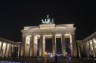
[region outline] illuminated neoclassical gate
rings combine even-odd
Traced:
[[[64,24],[60,25],[50,24],[42,24],[38,27],[33,27],[35,26],[31,27],[24,27],[24,30],[22,30],[23,34],[22,36],[23,36],[24,45],[23,48],[23,54],[21,55],[28,56],[44,56],[45,51],[46,53],[45,46],[46,40],[44,39],[51,38],[52,38],[52,52],[50,53],[55,54],[56,54],[56,38],[61,38],[61,46],[62,44],[61,48],[62,47],[61,51],[62,49],[62,53],[64,56],[69,52],[65,49],[69,49],[70,50],[70,54],[72,55],[76,55],[76,50],[75,52],[76,48],[76,45],[74,39],[74,33],[75,27],[74,29],[73,24]],[[65,46],[67,45],[66,37],[67,38],[69,38],[69,46]],[[64,45],[65,43],[66,45]],[[38,55],[37,53],[38,51]]]
[[[30,26],[24,27],[24,29],[22,31],[23,43],[21,56],[31,57],[32,56],[45,56],[45,53],[48,53],[48,51],[46,51],[45,44],[46,44],[46,40],[47,38],[51,38],[52,40],[52,52],[51,52],[53,55],[56,54],[56,49],[57,51],[56,46],[57,48],[56,43],[56,38],[60,38],[61,39],[60,44],[61,42],[61,50],[63,55],[65,56],[69,53],[73,56],[77,56],[77,52],[75,40],[74,35],[75,35],[75,31],[76,27],[75,29],[74,24],[61,24],[57,25],[53,23],[53,21],[52,19],[52,23],[50,23],[51,19],[48,17],[44,20],[46,21],[42,20],[43,24],[41,24],[38,26]]]

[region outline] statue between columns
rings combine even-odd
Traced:
[[[42,24],[54,24],[54,19],[53,18],[51,19],[50,20],[49,15],[47,15],[47,16],[44,20],[42,19],[41,18]]]

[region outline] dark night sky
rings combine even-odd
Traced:
[[[96,19],[96,16],[93,15],[96,15],[95,8],[95,3],[89,3],[91,2],[87,3],[83,2],[84,3],[78,2],[76,3],[72,1],[73,2],[54,2],[50,1],[52,2],[0,2],[0,37],[2,37],[12,40],[17,41],[21,41],[21,28],[22,30],[24,26],[27,26],[32,25],[30,26],[38,25],[42,22],[39,21],[47,14],[51,14],[49,15],[54,18],[56,24],[57,24],[74,23],[76,26],[77,27],[76,32],[76,39],[82,39],[94,32],[96,31],[96,27],[95,23]]]

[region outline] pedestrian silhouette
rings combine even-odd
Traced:
[[[54,59],[54,63],[57,63],[57,55],[55,55]]]
[[[69,52],[67,55],[67,63],[71,63],[71,54]]]

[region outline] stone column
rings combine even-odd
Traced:
[[[2,51],[3,43],[4,42],[1,42],[0,53],[1,58],[2,57],[2,53],[3,49]]]
[[[63,33],[61,39],[62,51],[62,52],[65,57],[65,43],[64,45],[65,39],[65,35]]]
[[[23,53],[22,54],[24,58],[25,56],[25,48],[26,42],[26,38],[23,34],[22,36],[22,42],[24,42],[22,45]]]
[[[76,57],[77,55],[77,50],[75,38],[75,34],[71,34],[72,38],[72,56]]]
[[[96,56],[95,44],[92,38],[92,42],[93,50],[94,53],[93,54],[95,58]]]
[[[7,50],[6,54],[8,58],[9,56],[9,50],[10,52],[9,48],[10,50],[9,46],[9,42],[7,45]]]
[[[5,47],[4,57],[6,57],[7,49],[8,44],[6,42],[6,49]]]
[[[42,37],[44,36],[40,35],[40,39],[39,48],[39,56],[43,55],[42,54],[42,40],[43,42]]]
[[[91,47],[90,49],[91,45],[90,47],[90,41],[88,39],[89,45],[89,58],[91,53]]]
[[[1,43],[0,41],[0,51],[1,49],[2,41]]]
[[[35,50],[34,47],[34,40],[35,38],[33,34],[32,36],[32,41],[31,46],[32,44],[31,48],[32,46],[31,50],[32,48],[32,56],[35,56],[34,53],[35,55],[34,50]]]
[[[72,42],[72,37],[70,33],[70,45],[71,55],[72,55],[73,50],[72,47],[73,49]],[[77,47],[78,47],[78,46],[77,45]]]
[[[21,47],[20,46],[22,45],[18,45],[18,57],[20,57]]]
[[[20,47],[20,57],[24,57],[23,54],[24,50],[23,46],[24,48],[23,44],[23,42]]]
[[[30,41],[30,57],[32,57],[32,36],[31,34]]]
[[[52,53],[55,54],[56,54],[56,38],[55,34],[53,34],[52,41]]]
[[[96,43],[95,40],[96,42],[96,38],[94,36],[93,44],[94,46],[95,56],[96,58],[96,45],[95,47]]]
[[[43,36],[43,52],[46,52],[45,51],[45,36]],[[45,53],[43,53],[43,54],[44,54]]]
[[[0,54],[1,52],[2,42],[0,42],[1,43],[0,48]]]
[[[30,57],[31,47],[29,44],[29,53],[28,57]],[[31,38],[30,37],[30,39],[31,39]],[[31,40],[30,41],[31,43]]]
[[[12,44],[10,42],[10,53],[9,54],[11,58],[12,56]]]
[[[86,40],[87,48],[86,46],[87,50],[86,53],[87,51],[87,57],[89,57],[89,42],[90,41]]]
[[[90,52],[92,53],[90,53],[93,57],[94,55],[93,43],[91,42],[93,42],[90,38]]]
[[[19,57],[23,56],[21,54],[21,44],[20,42],[19,49]]]
[[[9,43],[8,55],[8,57],[10,57],[11,49],[11,44]]]
[[[38,39],[38,35],[36,35],[34,39],[34,51],[36,57],[37,55],[37,47]]]
[[[85,53],[82,53],[86,56],[87,56],[86,47],[86,43],[83,39],[83,45],[82,43],[83,47],[83,52]]]
[[[84,42],[85,46],[84,44],[85,49],[85,53],[88,58],[88,47],[86,39]]]
[[[11,52],[11,57],[13,57],[13,53],[14,49],[13,50],[14,46],[15,45],[11,44],[11,49],[12,47]]]
[[[40,37],[40,54],[39,52],[40,56],[44,56],[44,36],[42,34]]]
[[[80,52],[80,46],[78,44],[78,54],[80,58],[81,56],[81,52],[80,54],[81,50]],[[80,43],[79,42],[79,44],[80,44]]]
[[[0,53],[0,57],[2,57],[2,50],[3,42],[1,42]]]

